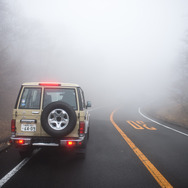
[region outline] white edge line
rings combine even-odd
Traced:
[[[0,180],[0,188],[12,177],[27,163],[34,155],[40,151],[40,149],[37,150],[35,150],[32,155],[32,156],[28,158],[28,157],[24,159],[15,167],[7,174]]]
[[[153,122],[166,128],[181,134],[188,137],[188,134],[182,132],[167,126],[156,121],[148,117],[142,113],[140,108],[139,106],[139,110],[138,110],[140,115],[149,120]]]

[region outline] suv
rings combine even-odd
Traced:
[[[89,114],[87,110],[88,107],[91,107],[91,103],[89,101],[85,104],[84,94],[82,89],[78,85],[74,84],[62,83],[57,83],[36,82],[32,83],[26,83],[22,84],[13,112],[13,118],[11,122],[11,133],[12,131],[11,141],[19,151],[21,157],[24,157],[30,155],[35,147],[58,147],[67,148],[71,150],[75,150],[84,155],[87,141],[89,137]]]

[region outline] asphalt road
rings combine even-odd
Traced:
[[[119,188],[132,187],[136,188],[141,187],[145,188],[162,187],[188,187],[188,130],[178,126],[167,124],[160,125],[149,120],[142,116],[138,111],[138,107],[129,105],[115,109],[115,107],[105,107],[91,110],[90,138],[87,147],[87,154],[85,159],[78,159],[75,155],[53,150],[42,149],[34,154],[31,158],[21,159],[17,151],[12,147],[0,153],[0,185],[4,188],[29,188],[70,188]],[[5,178],[7,182],[4,183]],[[173,130],[168,128],[173,128]]]

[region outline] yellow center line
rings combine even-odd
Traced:
[[[110,120],[114,126],[124,139],[135,153],[141,161],[152,175],[161,187],[166,188],[171,188],[173,187],[165,178],[157,169],[147,158],[139,149],[129,138],[119,127],[114,121],[113,118],[113,116],[116,111],[115,109],[111,114],[110,116]]]

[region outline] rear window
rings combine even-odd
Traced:
[[[40,109],[41,93],[41,88],[24,88],[24,90],[20,101],[19,108],[22,109]]]
[[[52,102],[61,101],[66,103],[73,107],[74,110],[77,110],[77,106],[76,97],[75,89],[61,88],[55,88],[57,89],[51,88],[47,88],[45,89],[44,90],[44,95],[43,108],[47,106],[48,104]]]

